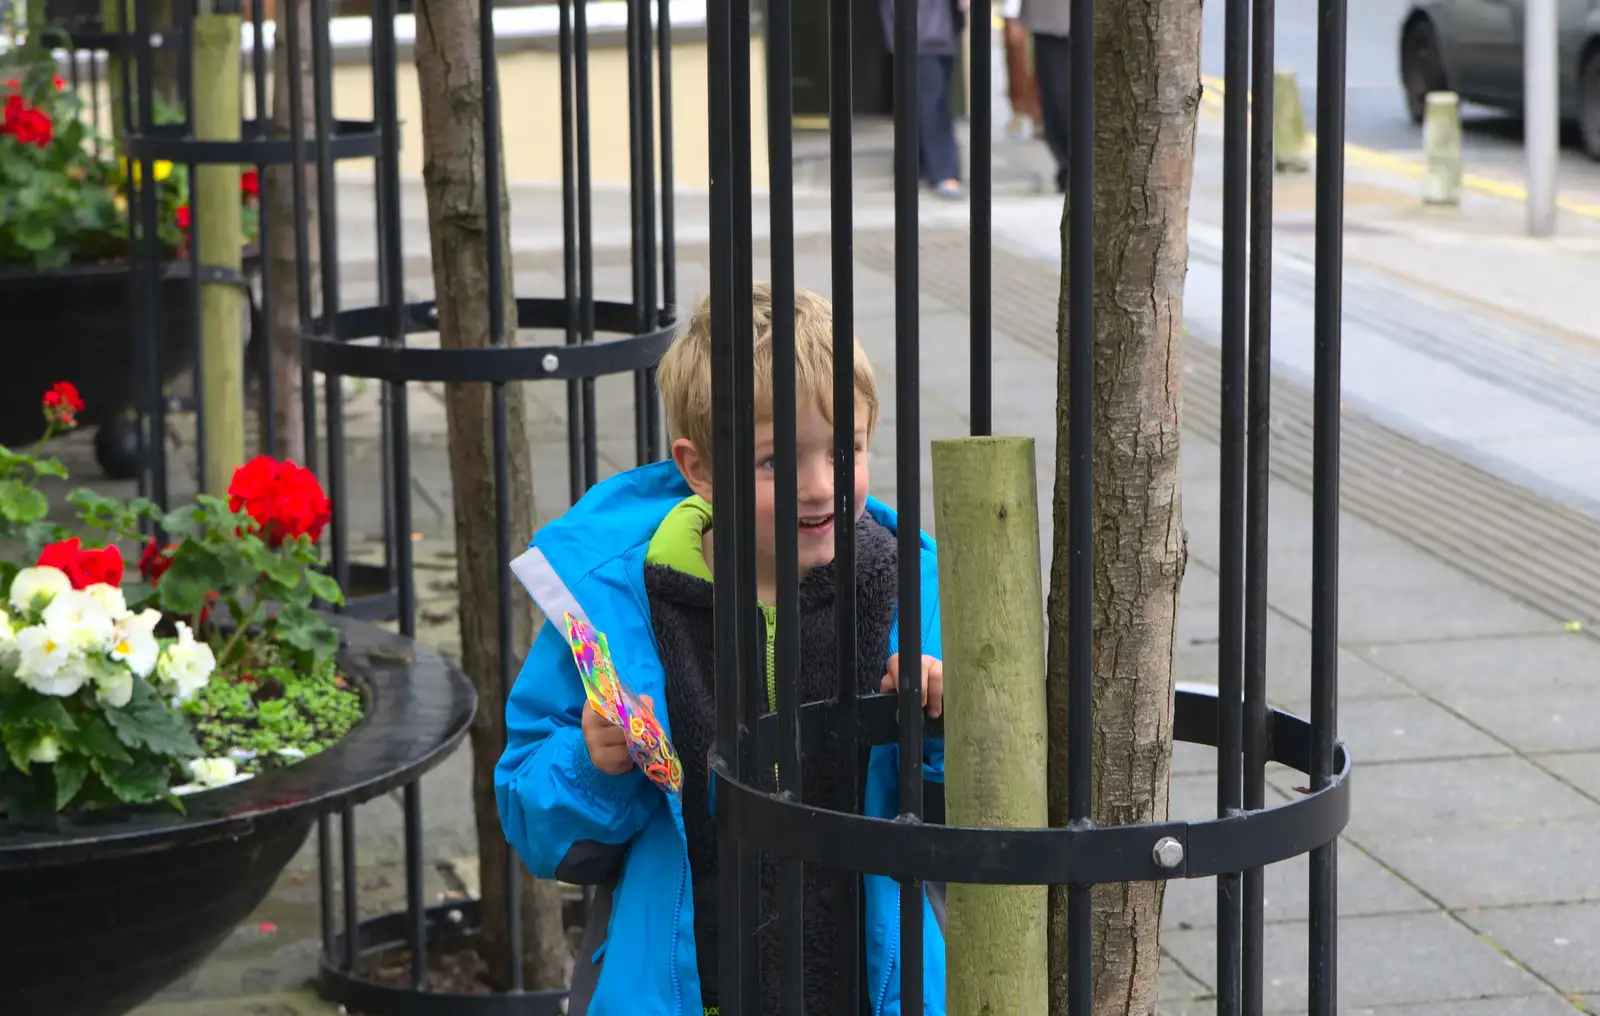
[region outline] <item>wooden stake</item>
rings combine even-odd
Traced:
[[[235,283],[205,279],[201,283],[201,371],[200,384],[205,455],[200,482],[207,494],[224,495],[235,470],[245,460],[243,331],[244,295]],[[194,79],[206,85],[195,90],[193,110],[195,136],[204,140],[238,141],[241,135],[241,18],[235,14],[201,14],[194,17]],[[238,164],[198,166],[191,188],[198,260],[205,267],[240,270],[243,227],[239,168]]]
[[[944,713],[947,821],[952,825],[1002,828],[1048,826],[1046,671],[1034,441],[1026,438],[973,437],[934,441],[932,448],[932,473],[939,566],[945,681]],[[1043,1016],[1047,1011],[1047,888],[1034,887],[949,885],[947,898],[948,1016]]]

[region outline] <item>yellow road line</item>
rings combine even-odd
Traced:
[[[1415,180],[1421,178],[1426,168],[1418,159],[1372,149],[1346,142],[1345,147],[1345,164],[1381,172],[1385,172]],[[1472,173],[1463,173],[1461,182],[1463,189],[1488,196],[1525,203],[1528,195],[1525,187],[1512,182]],[[1202,74],[1203,87],[1202,107],[1213,114],[1221,111],[1225,84],[1220,77]],[[1558,198],[1557,205],[1562,211],[1589,218],[1600,219],[1600,204],[1586,203],[1567,198]],[[1306,136],[1308,145],[1314,148],[1316,140],[1314,133],[1308,132]]]

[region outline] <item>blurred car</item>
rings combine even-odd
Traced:
[[[1457,93],[1463,100],[1522,114],[1525,0],[1415,0],[1400,28],[1400,70],[1407,108],[1414,122],[1422,122],[1427,93],[1444,89]],[[1586,153],[1600,160],[1600,0],[1558,0],[1560,109],[1563,120],[1577,126]]]

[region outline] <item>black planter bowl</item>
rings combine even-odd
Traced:
[[[52,383],[66,379],[76,385],[85,403],[82,424],[100,429],[96,443],[97,458],[109,477],[123,480],[136,474],[138,462],[134,433],[126,419],[138,393],[133,350],[133,299],[129,268],[125,263],[42,270],[7,267],[0,270],[0,320],[5,338],[0,362],[0,444],[18,448],[36,442],[45,432],[39,400]],[[164,265],[159,287],[163,384],[193,365],[190,266],[186,261]]]
[[[264,898],[319,816],[372,798],[411,781],[446,757],[463,740],[476,708],[475,694],[463,675],[430,650],[365,622],[336,618],[345,644],[340,655],[346,674],[362,688],[367,699],[364,719],[336,745],[293,766],[261,774],[246,782],[184,797],[186,814],[162,804],[57,820],[48,826],[0,822],[0,1012],[8,1016],[121,1016],[199,964]]]

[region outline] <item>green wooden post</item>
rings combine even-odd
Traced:
[[[205,457],[202,466],[202,490],[215,495],[225,494],[235,469],[244,462],[244,404],[243,293],[231,282],[204,280],[201,286],[201,380]],[[241,18],[235,14],[201,14],[194,17],[193,70],[195,83],[193,118],[195,137],[206,140],[237,141],[241,135]],[[190,192],[195,214],[197,257],[202,266],[240,270],[243,229],[239,165],[199,165]]]
[[[932,474],[939,567],[944,669],[944,715],[947,821],[953,825],[1007,828],[1048,826],[1045,675],[1046,666],[1034,441],[1026,438],[972,437],[932,442]],[[1043,1016],[1047,1011],[1047,887],[950,885],[947,898],[948,1016]]]

